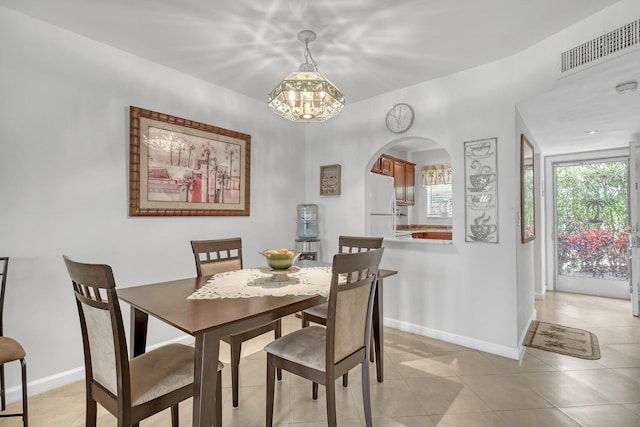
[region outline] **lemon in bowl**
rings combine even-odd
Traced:
[[[297,258],[299,254],[297,254],[293,251],[285,248],[278,250],[272,249],[268,249],[260,253],[267,259],[268,266],[275,270],[286,270],[290,268],[293,264]]]

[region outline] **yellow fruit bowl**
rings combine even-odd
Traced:
[[[263,255],[267,260],[268,266],[275,270],[286,270],[290,268],[296,260],[300,254],[297,254],[293,251],[289,249],[284,248],[279,250],[272,249],[268,249],[264,251],[259,253]]]

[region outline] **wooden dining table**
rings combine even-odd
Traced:
[[[206,285],[211,276],[196,277],[117,289],[118,297],[131,306],[131,356],[135,357],[145,352],[149,315],[195,337],[194,393],[193,400],[193,426],[210,427],[215,423],[215,404],[216,388],[221,386],[216,379],[221,337],[257,326],[301,311],[326,302],[326,297],[318,295],[308,295],[266,296],[249,298],[187,299],[192,293]],[[373,328],[378,382],[383,382],[383,350],[382,305],[383,279],[397,273],[396,271],[380,269],[379,273],[377,291],[375,299]]]

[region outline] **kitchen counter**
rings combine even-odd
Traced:
[[[409,225],[397,225],[396,228],[397,231],[408,231],[412,232],[427,231],[452,231],[452,225],[440,224],[411,224]]]
[[[413,239],[418,240],[437,240],[450,241],[452,238],[452,227],[449,225],[414,224],[413,224],[409,225],[398,225],[396,228],[396,237],[408,239],[408,236],[413,236]]]

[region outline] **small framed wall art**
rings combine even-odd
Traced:
[[[335,196],[341,194],[341,166],[338,164],[320,166],[320,196]]]

